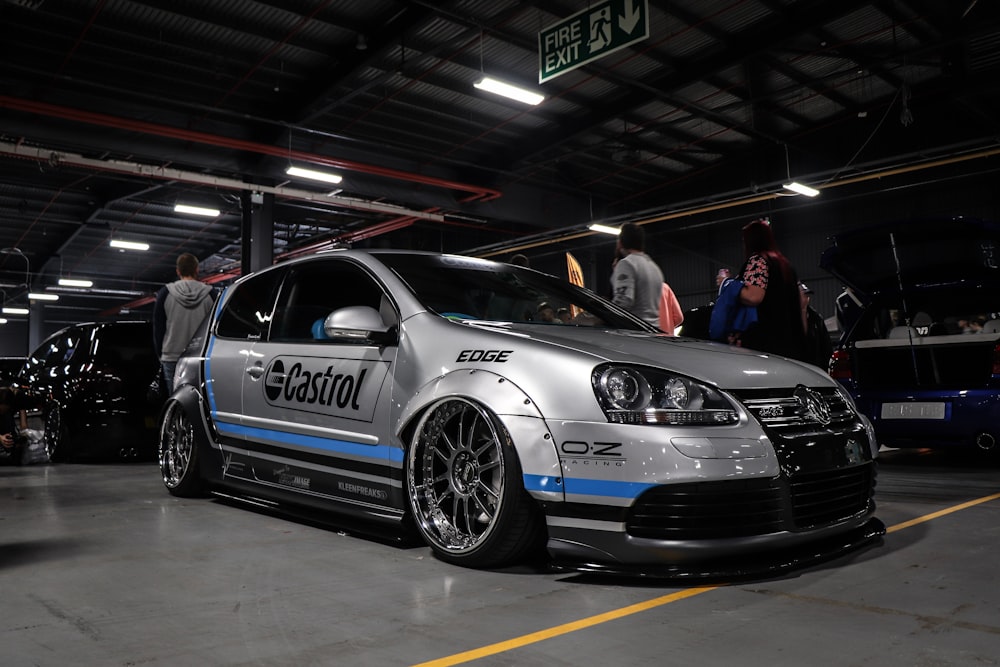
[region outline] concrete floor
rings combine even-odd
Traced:
[[[620,665],[959,666],[1000,665],[1000,590],[996,565],[1000,539],[1000,457],[898,451],[884,454],[877,495],[880,518],[891,528],[882,545],[831,564],[766,581],[704,587],[610,580],[532,570],[472,571],[441,563],[424,547],[407,548],[264,514],[218,500],[181,500],[166,494],[153,464],[91,465],[76,464],[0,467],[0,665],[192,666],[197,665],[496,665],[561,666]],[[931,515],[977,499],[983,501],[936,517]]]

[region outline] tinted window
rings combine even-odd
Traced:
[[[52,339],[46,350],[42,351],[43,359],[42,363],[44,367],[49,368],[61,366],[70,362],[73,358],[80,346],[83,336],[81,331],[76,329],[71,329],[56,338]]]
[[[291,269],[282,289],[274,315],[269,339],[279,341],[303,341],[322,340],[325,336],[322,331],[323,320],[333,311],[348,306],[367,306],[383,312],[383,319],[387,319],[388,298],[383,298],[384,292],[371,276],[360,266],[345,260],[323,259],[325,260],[300,264]]]
[[[95,361],[100,363],[134,365],[148,365],[151,361],[155,361],[155,353],[152,343],[152,331],[149,326],[141,325],[123,325],[105,326],[98,329],[96,333],[93,352]]]
[[[271,321],[276,292],[282,278],[285,274],[285,270],[267,270],[229,288],[235,290],[224,306],[216,330],[216,335],[223,337],[243,339],[260,339],[265,336]]]

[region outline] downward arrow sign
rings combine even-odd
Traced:
[[[628,34],[632,33],[639,21],[641,13],[639,9],[632,0],[625,0],[625,14],[618,17],[619,23],[619,27]]]

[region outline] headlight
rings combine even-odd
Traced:
[[[599,384],[601,392],[606,398],[611,408],[617,410],[641,410],[649,404],[651,397],[651,388],[645,377],[634,369],[622,367],[613,367],[605,370],[599,377]]]
[[[700,425],[723,425],[736,423],[739,418],[735,407],[718,391],[704,384],[680,375],[651,368],[608,364],[600,366],[593,371],[592,382],[596,397],[610,422],[635,424]]]

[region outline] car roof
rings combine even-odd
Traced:
[[[940,217],[898,221],[848,231],[834,236],[832,245],[822,253],[820,265],[861,297],[927,288],[959,287],[1000,288],[1000,224],[990,221],[959,216]]]

